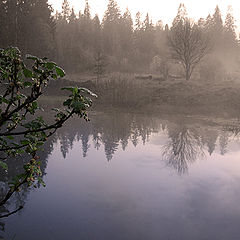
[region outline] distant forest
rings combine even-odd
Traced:
[[[128,9],[122,14],[116,0],[109,0],[103,19],[99,19],[98,15],[92,16],[88,1],[86,0],[84,12],[77,13],[71,8],[68,1],[64,0],[62,4],[62,11],[54,13],[53,9],[47,0],[0,0],[0,47],[16,46],[24,53],[30,53],[41,57],[45,56],[55,61],[66,69],[69,73],[92,72],[96,63],[99,59],[106,64],[108,71],[135,72],[145,72],[153,70],[163,69],[159,65],[165,64],[171,60],[171,55],[168,44],[168,36],[171,31],[174,24],[178,19],[187,15],[185,6],[181,4],[171,26],[166,25],[160,20],[155,24],[148,13],[145,17],[139,12],[133,17]],[[221,11],[217,5],[214,14],[200,19],[195,23],[206,35],[209,39],[211,50],[204,62],[206,68],[226,69],[226,71],[234,71],[239,65],[239,60],[240,46],[236,31],[235,21],[232,12],[231,7],[229,7],[226,19],[222,19]]]

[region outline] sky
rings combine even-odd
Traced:
[[[162,20],[164,24],[171,24],[172,20],[176,16],[178,7],[180,3],[184,3],[187,9],[188,14],[190,18],[198,19],[201,17],[207,17],[208,13],[213,14],[215,9],[216,5],[219,5],[221,11],[224,19],[229,5],[233,6],[233,14],[236,20],[236,24],[240,29],[240,0],[176,0],[116,0],[122,12],[127,8],[131,11],[133,20],[137,11],[140,11],[142,13],[143,19],[147,12],[148,12],[152,18],[155,24],[158,20]],[[89,0],[89,4],[91,8],[92,15],[98,14],[101,19],[107,7],[108,0]],[[85,4],[85,0],[68,0],[72,6],[76,9],[76,13],[80,10],[83,11]],[[61,10],[62,0],[48,0],[55,10]]]

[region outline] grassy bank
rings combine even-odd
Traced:
[[[95,108],[120,108],[127,111],[144,112],[153,112],[189,114],[223,116],[229,116],[234,117],[239,116],[240,110],[240,78],[215,80],[211,81],[201,80],[194,80],[187,81],[183,79],[172,78],[165,80],[157,76],[140,76],[125,74],[112,74],[103,78],[98,81],[92,77],[88,78],[74,77],[72,82],[66,79],[50,84],[48,93],[48,97],[55,96],[59,99],[65,94],[59,90],[60,88],[67,85],[76,85],[86,87],[97,93],[99,97],[95,104]]]

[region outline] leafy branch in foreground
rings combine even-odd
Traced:
[[[23,167],[24,171],[23,174],[16,176],[14,180],[9,184],[9,190],[4,198],[0,202],[0,206],[3,206],[16,191],[20,191],[21,186],[25,184],[36,187],[40,185],[45,185],[41,177],[42,175],[40,167],[41,162],[38,159],[37,153],[48,138],[55,133],[57,129],[61,128],[66,121],[74,115],[76,115],[88,121],[87,109],[92,106],[92,101],[90,97],[96,97],[96,95],[87,89],[75,87],[61,88],[70,92],[70,96],[63,103],[64,108],[60,109],[54,108],[55,115],[52,123],[46,123],[42,116],[36,116],[36,112],[40,109],[38,105],[38,100],[46,88],[50,80],[57,79],[66,75],[64,70],[55,63],[50,61],[46,58],[40,58],[30,55],[26,55],[26,61],[22,60],[20,51],[16,48],[11,47],[6,49],[0,49],[0,166],[6,170],[8,167],[6,161],[7,158],[21,156],[29,158],[29,162]]]

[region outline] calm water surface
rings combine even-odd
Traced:
[[[44,179],[47,184],[46,188],[25,190],[22,194],[15,196],[9,204],[9,209],[14,209],[20,204],[24,204],[24,209],[12,216],[0,222],[0,235],[5,239],[25,240],[30,239],[41,240],[45,239],[116,240],[194,240],[240,240],[240,139],[238,135],[238,120],[229,120],[226,124],[223,120],[216,124],[208,120],[177,116],[173,117],[164,116],[160,117],[115,113],[108,114],[98,113],[92,113],[91,117],[92,121],[88,123],[74,119],[52,139],[48,142],[44,151],[40,155],[43,162]],[[16,172],[21,171],[22,160],[19,160],[19,166],[11,165],[8,174],[1,173],[1,192],[5,190],[6,184]]]

